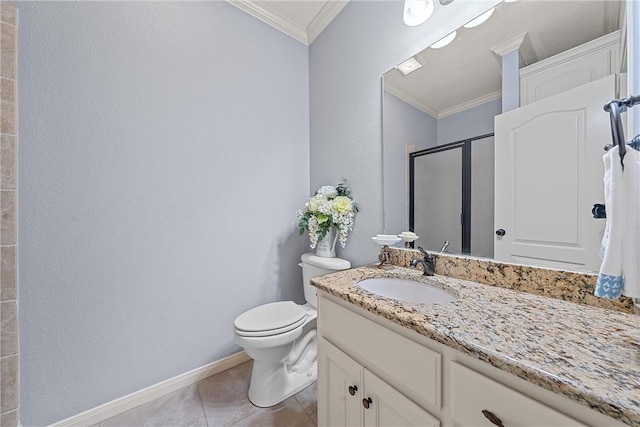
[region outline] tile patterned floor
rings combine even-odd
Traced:
[[[102,422],[98,427],[117,426],[147,426],[170,427],[203,426],[220,427],[243,426],[254,426],[265,427],[269,426],[312,427],[317,426],[317,382],[276,406],[269,408],[259,408],[250,403],[247,396],[252,363],[250,361],[196,383]]]

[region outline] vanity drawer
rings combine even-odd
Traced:
[[[483,426],[492,427],[499,424],[499,422],[491,422],[482,412],[489,411],[505,426],[511,427],[530,426],[582,426],[579,422],[539,402],[458,363],[451,362],[451,417],[455,426]]]
[[[319,299],[319,328],[324,338],[328,340],[361,363],[367,368],[420,405],[441,410],[441,355],[409,339],[324,298]]]

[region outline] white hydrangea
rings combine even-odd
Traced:
[[[322,186],[317,192],[316,194],[319,195],[324,196],[327,198],[332,199],[337,196],[337,190],[334,186],[326,185],[327,186]]]
[[[345,247],[349,234],[353,229],[357,207],[349,195],[350,191],[344,184],[340,184],[340,193],[336,187],[328,185],[320,188],[309,200],[305,205],[305,211],[297,210],[296,215],[298,218],[300,231],[301,235],[306,229],[309,233],[310,241],[310,246],[312,249],[316,248],[321,234],[326,233],[334,226],[338,232],[338,240],[343,248]]]

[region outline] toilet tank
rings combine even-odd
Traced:
[[[311,253],[302,254],[301,263],[303,271],[303,283],[305,299],[311,305],[317,308],[317,288],[310,283],[311,278],[320,276],[339,271],[345,270],[351,268],[350,262],[346,260],[338,258],[331,258],[319,257]]]

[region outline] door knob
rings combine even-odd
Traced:
[[[369,409],[370,406],[372,402],[372,400],[369,396],[368,398],[362,400],[363,406],[366,408],[364,409]]]
[[[358,389],[358,387],[354,385],[355,386],[349,386],[348,389],[350,395],[353,396],[354,396]]]
[[[506,233],[507,232],[503,229],[500,229],[496,230],[495,234],[498,236],[504,236]]]

